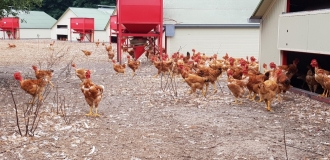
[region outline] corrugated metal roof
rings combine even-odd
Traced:
[[[47,28],[49,29],[56,23],[56,19],[55,19],[44,12],[42,11],[29,11],[29,13],[24,13],[22,12],[17,15],[22,21],[23,18],[24,22],[20,21],[20,28],[24,28],[39,29],[37,28],[43,29]]]
[[[248,20],[258,4],[261,0],[209,0],[205,1],[197,0],[191,0],[187,1],[183,0],[164,0],[164,23],[167,24],[176,24],[174,23],[181,24],[249,24]]]
[[[114,11],[116,9],[114,8],[102,8],[98,9],[92,8],[80,8],[70,7],[69,9],[78,17],[90,18],[94,18],[94,24],[95,30],[105,30],[106,27],[110,19],[110,17]]]

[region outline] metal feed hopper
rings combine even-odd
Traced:
[[[79,34],[79,38],[76,37],[77,41],[82,42],[84,41],[85,37],[86,37],[89,42],[94,42],[94,18],[70,18],[70,39],[72,42],[72,33],[77,33]]]
[[[17,17],[3,17],[0,21],[0,31],[3,31],[4,36],[3,34],[4,40],[5,38],[6,33],[8,37],[10,39],[19,39],[19,23],[20,19]]]
[[[129,48],[133,48],[134,52],[134,58],[137,59],[145,52],[145,44],[148,43],[152,46],[158,51],[162,51],[163,22],[163,0],[117,0],[117,15],[111,16],[110,21],[110,28],[117,36],[117,60],[121,63],[122,53],[122,47],[126,46]]]

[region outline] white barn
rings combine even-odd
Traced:
[[[61,38],[66,38],[70,41],[70,18],[78,17],[83,18],[94,18],[94,38],[95,42],[98,38],[102,43],[102,41],[107,42],[109,42],[110,30],[109,24],[110,16],[113,14],[115,7],[105,8],[79,8],[69,7],[52,27],[51,32],[51,39],[55,39],[59,40]],[[76,41],[76,37],[80,37],[79,36],[78,34],[72,34],[72,41]]]
[[[295,58],[299,58],[298,69],[299,76],[300,75],[306,74],[308,65],[310,64],[312,59],[316,59],[321,67],[330,71],[330,65],[328,62],[330,51],[330,1],[318,0],[311,1],[307,0],[261,0],[250,17],[250,22],[260,22],[260,43],[259,58],[260,64],[274,62],[279,65],[282,64],[291,64]],[[293,78],[291,81],[294,87],[302,88],[301,86],[302,80],[297,80]],[[322,93],[323,90],[319,87],[319,93]],[[303,89],[308,90],[305,85]]]
[[[44,39],[50,39],[51,37],[51,27],[56,23],[56,19],[53,18],[49,15],[42,11],[30,11],[27,13],[21,12],[16,16],[20,18],[20,26],[19,33],[18,35],[20,39],[35,39],[39,38]],[[3,38],[3,34],[0,34],[0,38]],[[8,38],[6,34],[4,38]]]
[[[164,24],[166,27],[166,39],[164,43],[167,43],[167,53],[173,53],[177,51],[182,47],[182,52],[191,51],[192,47],[198,51],[203,52],[209,55],[216,53],[223,55],[227,52],[230,56],[237,57],[255,56],[257,59],[259,55],[259,23],[250,24],[248,20],[253,11],[260,0],[207,0],[209,1],[192,0],[188,2],[181,0],[164,0]]]

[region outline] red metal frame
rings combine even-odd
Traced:
[[[287,61],[287,57],[288,51],[282,50],[280,52],[282,59],[282,65],[287,65],[288,64]],[[286,13],[290,12],[290,0],[287,0],[286,12],[288,12]]]
[[[94,42],[94,18],[80,18],[74,17],[76,18],[70,18],[70,39],[72,43],[72,33],[79,33],[80,41],[81,42],[83,42],[85,37],[87,38],[89,42]],[[87,35],[89,35],[90,39],[89,40]]]
[[[111,16],[110,21],[110,25],[111,33],[117,34],[117,59],[121,64],[122,54],[122,46],[126,45],[130,48],[134,48],[134,58],[137,59],[144,53],[144,46],[142,50],[142,45],[132,45],[128,43],[129,39],[142,38],[146,38],[158,51],[162,51],[162,39],[164,30],[163,29],[163,0],[117,0],[117,15]]]
[[[8,37],[10,39],[19,39],[19,25],[20,27],[19,23],[20,19],[17,17],[3,17],[0,21],[0,31],[3,31],[4,36],[3,36],[5,40],[5,38],[6,32]]]

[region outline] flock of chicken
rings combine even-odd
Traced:
[[[281,100],[281,93],[285,93],[290,87],[290,80],[297,72],[297,65],[300,61],[296,59],[289,65],[276,66],[273,62],[270,65],[270,71],[265,63],[263,66],[266,72],[262,73],[259,72],[259,64],[253,56],[245,59],[241,58],[237,58],[229,57],[227,53],[222,59],[218,59],[216,53],[212,56],[207,56],[192,49],[192,55],[188,51],[186,55],[178,52],[174,53],[171,57],[163,51],[162,54],[156,53],[153,47],[147,47],[145,54],[148,60],[150,60],[158,71],[155,77],[162,73],[166,76],[167,72],[171,77],[178,76],[182,77],[184,81],[191,88],[189,94],[196,93],[197,89],[201,90],[203,96],[207,95],[209,83],[213,85],[215,94],[217,91],[216,83],[219,77],[221,77],[223,72],[227,72],[228,80],[228,87],[231,92],[236,98],[234,103],[242,104],[242,99],[246,89],[247,89],[249,93],[246,97],[254,101],[257,95],[259,95],[259,102],[265,101],[268,111],[271,110],[270,104],[276,96],[280,102]],[[134,51],[123,48],[123,51],[128,53],[128,65],[133,71],[133,76],[140,65],[139,61],[130,60]],[[125,73],[125,64],[120,65],[115,63],[113,59],[113,68],[118,73]]]
[[[178,52],[169,57],[165,52],[162,56],[151,54],[149,54],[149,58],[157,69],[158,73],[155,77],[161,73],[169,73],[172,77],[177,75],[182,77],[186,83],[191,87],[189,94],[196,93],[197,88],[202,91],[203,96],[207,95],[209,83],[213,85],[215,94],[217,91],[216,83],[223,72],[227,72],[227,86],[236,99],[234,103],[238,104],[242,104],[242,99],[246,89],[247,89],[249,93],[246,97],[254,101],[257,95],[259,95],[259,102],[265,101],[269,112],[271,109],[270,105],[273,99],[277,96],[278,100],[282,100],[280,94],[286,92],[290,87],[290,80],[293,75],[297,73],[297,65],[300,60],[296,59],[293,64],[278,66],[272,62],[270,65],[271,70],[267,70],[267,64],[262,65],[265,69],[264,73],[259,73],[259,64],[253,56],[245,59],[229,57],[227,53],[222,59],[217,59],[217,53],[210,57],[203,54],[192,49],[192,56],[188,51],[186,56]]]
[[[158,71],[155,77],[162,73],[171,77],[177,76],[182,77],[190,88],[189,94],[196,94],[197,89],[201,90],[203,96],[207,95],[209,83],[213,85],[214,90],[213,94],[217,92],[217,88],[216,83],[223,72],[227,73],[228,88],[235,97],[235,104],[242,104],[242,99],[246,90],[248,90],[247,98],[254,101],[257,95],[259,96],[259,102],[265,101],[267,110],[271,112],[271,102],[277,97],[278,101],[282,101],[281,94],[284,93],[291,87],[290,80],[298,71],[297,66],[300,60],[296,59],[289,65],[276,66],[272,61],[269,65],[269,71],[266,64],[263,63],[264,73],[259,73],[259,65],[254,57],[238,58],[229,57],[227,53],[222,59],[218,59],[217,54],[210,56],[203,54],[192,49],[192,54],[189,52],[185,55],[176,51],[171,57],[163,51],[160,55],[153,47],[147,46],[145,54],[148,60],[150,60]],[[102,98],[103,94],[104,86],[95,84],[90,79],[91,74],[90,70],[78,68],[72,63],[76,75],[81,81],[80,88],[85,97],[86,101],[90,107],[90,111],[86,116],[100,116],[97,111],[98,105]],[[33,96],[33,100],[29,103],[33,103],[37,95],[42,101],[42,92],[48,83],[54,86],[51,81],[53,70],[39,70],[35,65],[33,67],[37,79],[23,79],[19,72],[15,72],[14,78],[19,81],[22,89]],[[319,83],[324,89],[322,96],[328,96],[330,88],[329,77],[330,72],[319,68],[316,59],[311,61],[311,66],[315,68],[315,75],[307,73],[306,80],[310,87],[310,89],[315,88],[310,81],[314,80],[314,83]],[[116,72],[116,74],[121,73],[125,74],[126,64],[117,64],[114,59],[115,55],[111,45],[106,45],[102,43],[108,53],[108,58],[113,64],[113,68]],[[128,53],[127,58],[127,66],[133,70],[133,77],[141,62],[134,59],[134,51],[126,48],[122,46],[123,51]],[[92,51],[81,50],[87,57],[91,55]],[[98,47],[100,43],[98,40],[95,44]],[[312,75],[312,79],[307,77]],[[95,112],[92,111],[95,107]]]

